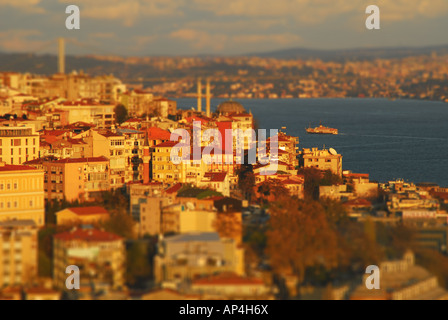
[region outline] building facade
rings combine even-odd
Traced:
[[[45,212],[44,211],[44,171],[30,166],[18,165],[8,165],[0,161],[0,221],[11,220],[33,220],[38,226],[42,226],[44,223]]]

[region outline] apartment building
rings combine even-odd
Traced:
[[[27,161],[35,159],[39,157],[39,135],[37,134],[32,126],[4,125],[0,127],[0,161],[10,165],[19,165]]]
[[[218,233],[212,232],[200,232],[198,233],[192,233],[182,234],[164,238],[160,243],[158,253],[154,260],[154,269],[156,282],[161,283],[167,281],[195,279],[207,275],[211,275],[222,272],[233,272],[239,275],[244,275],[244,253],[243,249],[237,248],[236,242],[232,239],[223,239],[219,237]]]
[[[36,280],[38,264],[37,251],[38,253],[37,224],[32,220],[12,220],[8,221],[0,222],[0,287],[18,285],[30,285]]]
[[[315,168],[323,171],[327,170],[331,170],[332,173],[342,177],[342,155],[335,152],[334,149],[324,149],[320,150],[317,148],[304,148],[300,155],[300,161],[302,166],[306,168]]]
[[[11,220],[15,219],[20,220],[33,220],[39,227],[44,224],[44,171],[34,167],[22,165],[8,165],[0,161],[0,221]]]
[[[110,177],[109,160],[105,157],[92,157],[88,158],[78,158],[54,160],[38,159],[28,162],[28,165],[43,169],[44,173],[44,185],[45,199],[50,200],[56,199],[59,200],[65,199],[68,201],[88,201],[97,197],[103,192],[110,189]]]
[[[63,111],[68,111],[68,123],[72,123],[81,121],[94,124],[99,128],[106,128],[110,129],[115,123],[115,115],[114,111],[115,105],[104,103],[94,99],[81,99],[79,100],[68,100],[58,104],[57,108]]]
[[[91,228],[77,228],[67,232],[61,233],[54,235],[53,262],[53,277],[55,287],[63,290],[67,288],[65,283],[67,278],[66,267],[70,265],[75,265],[79,267],[80,271],[80,281],[81,289],[85,287],[89,287],[93,284],[97,290],[123,289],[125,282],[125,262],[126,257],[124,240],[117,235],[104,231]]]

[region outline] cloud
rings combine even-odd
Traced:
[[[262,49],[268,49],[271,45],[290,46],[294,46],[301,42],[302,40],[300,36],[295,34],[289,33],[263,34],[236,34],[214,33],[209,33],[203,30],[187,29],[180,29],[170,33],[169,37],[176,40],[183,41],[193,49],[199,51],[207,50],[205,51],[217,53],[226,50],[241,50],[241,45],[252,46],[257,50]]]
[[[26,13],[31,13],[31,14],[35,13],[40,14],[45,13],[44,9],[37,6],[40,4],[41,0],[0,0],[0,7],[11,7],[19,10]]]
[[[199,20],[189,21],[184,24],[184,27],[187,28],[197,29],[211,31],[221,31],[237,32],[246,31],[244,32],[253,31],[261,31],[270,29],[276,26],[283,26],[287,23],[284,18],[280,18],[262,19],[252,18],[254,19],[243,19],[235,21],[227,21],[205,20]]]
[[[172,0],[168,1],[162,0],[130,0],[126,1],[118,0],[78,0],[74,1],[70,0],[59,0],[59,2],[69,4],[75,4],[79,6],[81,11],[81,17],[85,17],[90,19],[103,20],[115,20],[121,22],[121,24],[127,27],[132,27],[138,21],[147,17],[155,17],[164,16],[181,15],[182,11],[178,8],[183,4],[184,0]]]
[[[0,32],[0,46],[3,50],[10,51],[21,52],[28,51],[39,51],[43,49],[53,41],[47,41],[34,39],[34,38],[42,35],[41,31],[35,30],[28,29],[30,30],[14,30],[4,31]]]
[[[114,37],[115,35],[114,33],[110,32],[105,33],[99,32],[97,33],[91,33],[90,32],[89,37],[93,38],[102,39],[109,39]]]
[[[133,36],[132,39],[135,44],[134,52],[135,50],[139,50],[142,48],[146,45],[150,43],[152,43],[156,41],[160,38],[158,35],[151,35],[147,36]]]
[[[448,13],[448,1],[444,0],[396,0],[392,1],[380,1],[378,5],[381,13],[381,19],[389,22],[402,21],[409,21],[418,18],[434,18],[444,16]]]
[[[211,12],[217,16],[272,17],[288,17],[294,19],[299,23],[314,24],[320,23],[329,18],[348,13],[359,15],[362,17],[365,13],[365,9],[368,5],[373,4],[371,0],[354,1],[340,0],[252,0],[248,1],[242,0],[194,0],[194,6],[206,11]],[[443,16],[448,13],[448,0],[381,0],[376,3],[379,7],[381,11],[382,18],[388,21],[393,21],[410,20],[418,17],[431,18]]]

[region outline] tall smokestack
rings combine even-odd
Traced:
[[[210,81],[211,80],[207,79],[206,88],[206,116],[209,117],[210,117],[210,97],[211,99],[210,92]]]
[[[200,112],[202,111],[202,91],[201,82],[201,78],[199,78],[197,84],[197,111]]]
[[[64,38],[59,38],[59,46],[58,65],[58,72],[62,74],[66,73],[65,72],[65,49]]]

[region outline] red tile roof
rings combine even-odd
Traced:
[[[343,174],[344,177],[353,178],[367,178],[367,179],[369,178],[369,174],[355,173],[350,173],[348,174]]]
[[[372,203],[365,199],[359,198],[357,199],[351,200],[344,203],[343,204],[343,205],[348,206],[368,206],[368,207],[372,206]]]
[[[123,123],[139,122],[141,122],[144,120],[137,118],[132,118],[127,120]]]
[[[209,178],[209,181],[212,182],[221,182],[225,180],[227,173],[225,172],[207,172],[204,174],[204,178]]]
[[[55,130],[43,130],[42,133],[44,135],[55,136],[59,136],[64,134],[68,132],[69,132],[69,130],[57,129]]]
[[[78,207],[68,208],[69,210],[77,215],[84,216],[88,215],[103,214],[109,214],[109,213],[105,208],[97,206],[92,206],[88,207]]]
[[[109,159],[103,156],[99,156],[101,157],[80,158],[70,158],[53,161],[53,163],[73,163],[92,162],[104,162],[109,161]]]
[[[23,165],[3,165],[5,166],[0,165],[0,170],[1,172],[10,171],[23,171],[32,170],[36,170],[36,168],[34,167]]]
[[[103,132],[97,132],[101,135],[105,137],[123,137],[119,134],[115,133],[111,131],[107,131]]]
[[[74,230],[54,235],[54,238],[59,240],[66,241],[71,241],[78,240],[92,242],[106,242],[113,241],[122,240],[123,238],[115,234],[108,232],[100,230],[94,229],[76,229]]]
[[[167,189],[165,192],[169,194],[174,193],[178,191],[182,188],[182,184],[180,183],[178,183],[173,186]]]
[[[177,145],[180,142],[174,141],[167,141],[163,142],[153,147],[169,147],[171,148]],[[187,144],[180,144],[179,147],[188,146],[190,145]]]
[[[171,133],[169,131],[156,127],[151,127],[146,129],[147,137],[148,135],[148,140],[170,140]]]
[[[249,278],[241,277],[235,274],[221,274],[219,275],[205,278],[196,280],[192,280],[194,285],[261,285],[265,282],[258,278]]]

